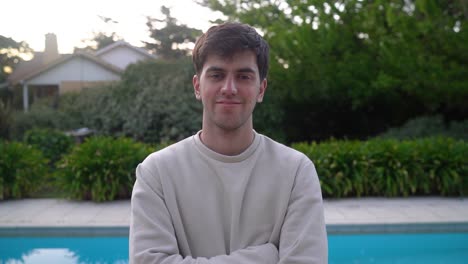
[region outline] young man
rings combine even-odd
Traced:
[[[196,98],[203,104],[203,115],[202,130],[195,135],[150,155],[137,168],[137,177],[132,196],[130,235],[130,263],[244,263],[301,263],[308,264],[328,262],[328,250],[320,185],[313,163],[303,154],[253,131],[252,113],[256,104],[262,101],[267,87],[268,55],[268,44],[250,26],[237,23],[227,23],[211,28],[198,39],[193,52],[193,60],[196,72],[193,83]]]

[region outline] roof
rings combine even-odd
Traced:
[[[122,70],[117,67],[106,62],[96,57],[91,54],[84,52],[78,52],[71,54],[61,55],[58,59],[46,65],[42,65],[42,58],[37,58],[35,62],[34,59],[30,61],[31,63],[27,66],[25,65],[20,71],[20,73],[16,74],[16,71],[10,75],[9,80],[12,85],[15,85],[22,81],[26,81],[62,64],[75,58],[80,57],[92,61],[106,69],[118,74],[122,74]]]
[[[44,63],[44,53],[42,52],[34,52],[33,58],[31,60],[27,61],[21,61],[15,68],[13,72],[9,75],[7,79],[9,83],[16,84],[23,80],[25,76],[26,76],[32,72],[34,72],[41,68],[45,66]],[[69,54],[59,54],[60,58],[64,56],[69,56]]]
[[[100,56],[110,51],[119,47],[127,47],[140,53],[150,58],[155,59],[158,57],[150,53],[146,50],[142,48],[138,47],[136,47],[124,41],[119,40],[99,50],[94,53],[95,56]]]
[[[107,62],[100,58],[102,55],[120,47],[125,47],[152,59],[156,59],[157,57],[146,50],[142,48],[136,47],[124,41],[117,41],[93,53],[90,53],[82,51],[75,52],[74,54],[58,54],[59,58],[45,65],[44,61],[45,57],[43,52],[35,52],[32,60],[19,62],[14,71],[8,77],[7,81],[10,85],[14,85],[32,78],[74,58],[81,57],[94,62],[102,67],[118,74],[122,74],[122,69]]]

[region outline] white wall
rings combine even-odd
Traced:
[[[46,71],[37,76],[30,79],[27,83],[31,85],[52,85],[54,84],[59,85],[63,81],[87,81],[91,82],[102,81],[115,81],[120,80],[120,76],[118,74],[106,69],[92,61],[82,57],[75,57]]]
[[[147,59],[148,57],[143,54],[128,47],[124,46],[119,46],[115,48],[98,56],[105,61],[113,65],[122,69],[125,69],[129,64],[138,62],[139,61]]]

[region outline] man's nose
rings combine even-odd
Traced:
[[[232,77],[228,77],[224,83],[222,88],[221,91],[223,95],[236,95],[237,93],[237,89],[235,79]]]

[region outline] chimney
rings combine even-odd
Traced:
[[[43,64],[47,64],[59,58],[58,48],[57,39],[56,35],[52,33],[47,33],[45,36],[45,47],[44,51]]]

